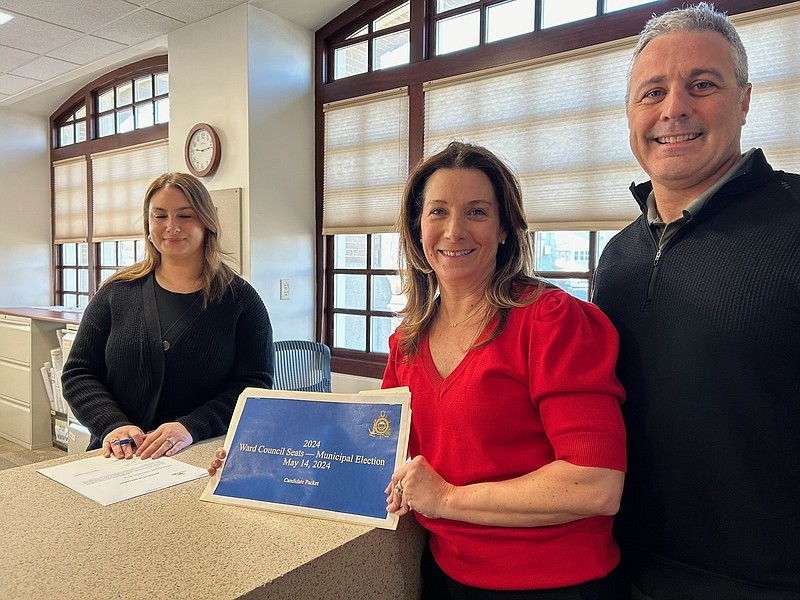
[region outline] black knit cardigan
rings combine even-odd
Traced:
[[[245,387],[272,387],[274,369],[271,322],[259,294],[245,280],[237,278],[220,302],[211,302],[193,321],[168,351],[164,352],[152,275],[135,281],[112,283],[101,287],[86,308],[62,375],[63,394],[75,415],[92,433],[89,449],[98,448],[106,434],[120,425],[134,424],[147,430],[166,422],[177,421],[185,426],[195,441],[225,434],[238,397]],[[153,401],[157,404],[152,422],[145,422],[148,408]]]

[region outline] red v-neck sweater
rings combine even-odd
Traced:
[[[444,479],[455,485],[515,478],[559,459],[578,465],[626,470],[625,432],[619,406],[625,395],[615,375],[618,335],[604,315],[593,305],[580,301],[560,290],[549,290],[528,307],[511,309],[505,331],[488,345],[471,351],[443,382],[431,357],[427,336],[423,339],[420,353],[407,360],[399,353],[397,332],[390,339],[390,355],[382,387],[409,386],[412,397],[412,416],[409,455],[423,455]],[[619,550],[611,535],[612,517],[598,516],[547,527],[491,527],[444,519],[429,519],[415,513],[419,522],[430,532],[430,545],[436,561],[447,574],[463,584],[490,589],[545,589],[573,585],[606,576],[619,562]]]

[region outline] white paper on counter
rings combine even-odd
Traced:
[[[98,503],[105,506],[203,477],[208,475],[206,469],[190,465],[169,457],[161,457],[157,459],[141,459],[137,457],[130,459],[105,458],[104,456],[96,456],[37,470],[38,472],[57,482]]]

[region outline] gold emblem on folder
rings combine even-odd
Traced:
[[[381,411],[381,414],[379,418],[375,419],[371,430],[369,430],[369,435],[372,437],[390,437],[391,433],[391,427],[390,422],[386,415],[386,411]]]

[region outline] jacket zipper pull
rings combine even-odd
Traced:
[[[660,247],[657,251],[656,256],[655,254],[653,265],[654,267],[658,265],[659,260],[662,253],[662,249]]]

